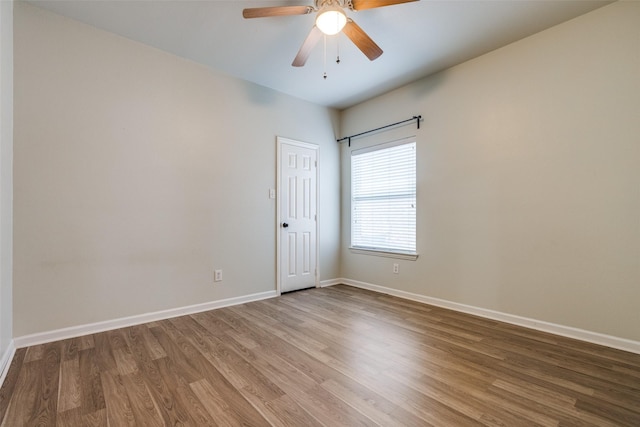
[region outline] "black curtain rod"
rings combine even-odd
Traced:
[[[360,136],[394,126],[415,120],[417,125],[417,129],[420,129],[420,121],[422,117],[420,114],[411,118],[391,124],[374,129],[363,132],[353,135],[337,139],[338,144],[339,143],[345,140],[348,140],[349,147],[351,143],[351,139]]]

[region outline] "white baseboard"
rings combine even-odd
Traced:
[[[467,305],[381,286],[349,279],[334,279],[335,282],[411,300],[491,319],[553,334],[609,347],[634,353],[640,354],[640,342],[567,326],[552,323],[482,308]]]
[[[2,355],[0,359],[0,387],[2,386],[9,370],[12,361],[15,354],[16,348],[13,340],[11,340],[8,347]]]
[[[344,279],[330,279],[328,280],[320,281],[320,285],[319,287],[323,288],[325,287],[332,286],[345,283],[344,282]]]
[[[207,311],[219,308],[272,298],[278,296],[276,290],[269,291],[188,306],[154,312],[111,320],[82,325],[38,333],[23,336],[14,338],[15,348],[20,348],[76,337],[150,322]]]
[[[640,354],[640,342],[585,330],[472,306],[354,280],[342,278],[320,281],[320,287],[327,287],[342,284],[386,294],[402,298],[466,313],[567,337],[622,350]],[[279,296],[275,290],[194,305],[101,322],[33,334],[14,338],[9,347],[0,359],[1,376],[0,383],[3,381],[16,349],[20,348],[129,326],[186,315],[239,304],[271,298]]]

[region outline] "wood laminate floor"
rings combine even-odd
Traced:
[[[220,425],[225,426],[332,426],[640,426],[640,356],[346,286],[338,286],[289,294],[276,298],[17,350],[0,395],[0,417],[3,426],[41,425],[46,426]]]

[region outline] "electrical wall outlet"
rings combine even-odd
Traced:
[[[394,263],[393,266],[393,273],[395,274],[399,274],[399,265],[398,263]]]
[[[222,281],[222,270],[215,270],[214,273],[214,282],[218,282]]]

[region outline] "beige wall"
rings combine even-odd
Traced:
[[[0,1],[0,357],[6,353],[12,338],[12,297],[13,225],[13,172],[12,168],[13,156],[13,1]]]
[[[320,144],[320,280],[336,278],[339,272],[339,149],[333,137],[338,113],[212,71],[166,53],[23,4],[15,4],[15,255],[14,284],[16,336],[256,293],[275,290],[276,207],[267,190],[276,186],[276,135]],[[224,269],[224,282],[213,285],[213,269]]]
[[[425,119],[418,133],[418,261],[412,262],[349,253],[349,147],[343,145],[342,277],[436,298],[634,340],[640,340],[640,54],[640,2],[618,2],[352,108],[344,111],[342,134],[352,134],[419,114]],[[354,141],[352,148],[417,133],[413,125]],[[392,274],[392,262],[400,262],[400,275]]]

